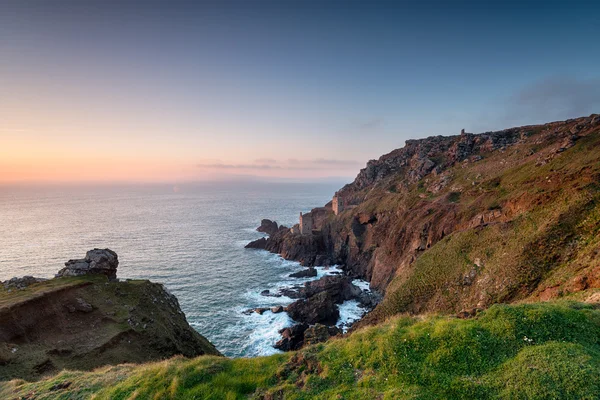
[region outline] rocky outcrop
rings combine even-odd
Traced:
[[[85,258],[81,259],[70,260],[65,263],[65,268],[61,269],[56,275],[56,277],[60,277],[79,276],[91,274],[101,274],[106,276],[112,280],[116,279],[117,268],[119,263],[117,254],[113,251],[109,249],[94,249],[87,252]]]
[[[124,363],[139,363],[168,358],[177,355],[193,357],[205,354],[220,355],[215,347],[188,324],[176,298],[160,284],[142,280],[116,281],[117,256],[112,251],[93,250],[82,260],[66,264],[71,266],[83,260],[89,267],[73,269],[75,276],[61,274],[60,278],[44,280],[28,277],[5,282],[8,288],[3,295],[0,304],[0,381],[18,378],[33,380],[47,374],[65,369],[76,370],[90,370],[105,365],[114,365]]]
[[[277,222],[269,220],[270,219],[263,219],[261,220],[261,224],[256,230],[259,232],[265,233],[270,236],[271,236],[278,232],[280,228],[284,228],[285,230],[285,227],[279,227],[277,223]]]
[[[267,238],[263,237],[251,242],[246,245],[245,244],[245,248],[252,249],[257,249],[266,250],[267,244],[268,243]]]

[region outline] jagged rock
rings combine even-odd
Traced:
[[[277,223],[277,222],[269,220],[270,219],[262,219],[261,221],[261,225],[256,229],[258,232],[262,232],[267,234],[271,236],[279,231],[279,227]]]
[[[118,265],[118,257],[116,253],[109,249],[94,249],[87,252],[85,258],[83,259],[70,260],[65,263],[65,268],[61,269],[56,275],[56,277],[79,276],[91,274],[100,274],[105,275],[111,280],[116,279],[116,273]]]
[[[289,316],[296,321],[310,324],[321,323],[331,325],[335,324],[339,317],[339,312],[338,308],[330,294],[327,292],[321,292],[307,299],[301,299],[287,306],[286,310]]]
[[[270,308],[264,307],[257,307],[259,308],[255,308],[254,311],[255,312],[260,315],[261,315],[266,311],[270,310]]]
[[[317,276],[317,271],[315,268],[311,267],[310,268],[294,273],[290,274],[289,277],[298,278],[310,277],[314,277]]]
[[[301,323],[302,324],[297,324],[291,327],[280,330],[279,333],[282,334],[282,339],[277,342],[274,346],[276,348],[283,351],[290,351],[297,350],[303,346],[304,342],[304,332],[308,329],[308,325]]]
[[[306,346],[327,341],[331,337],[335,336],[341,333],[341,330],[335,326],[327,326],[320,324],[316,324],[309,327],[304,333],[304,345]]]
[[[3,282],[3,285],[6,290],[17,289],[23,289],[27,287],[32,284],[42,282],[48,280],[41,278],[36,278],[32,276],[25,276],[21,277],[15,277]]]

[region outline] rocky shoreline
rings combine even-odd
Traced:
[[[380,299],[379,294],[367,289],[362,289],[352,282],[361,278],[355,275],[348,274],[343,270],[336,274],[334,266],[328,263],[322,267],[326,270],[331,270],[330,274],[317,278],[317,263],[311,263],[308,268],[288,275],[292,278],[316,278],[309,281],[289,287],[280,288],[276,293],[265,289],[260,295],[272,297],[285,297],[296,300],[286,306],[263,307],[247,310],[246,313],[285,312],[293,320],[294,324],[279,331],[282,337],[273,347],[285,351],[296,350],[306,345],[325,341],[331,337],[343,334],[350,326],[337,324],[340,317],[339,305],[351,300],[356,301],[365,313],[373,309]],[[249,243],[246,248],[272,251],[277,250],[272,244],[292,234],[292,229],[279,225],[274,221],[263,219],[260,226],[256,230],[269,236]]]

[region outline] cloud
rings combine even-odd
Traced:
[[[526,86],[510,98],[507,110],[507,114],[516,118],[526,117],[532,119],[546,121],[571,118],[591,114],[600,110],[600,78],[584,79],[568,75],[555,75]]]
[[[512,126],[518,126],[544,123],[578,117],[600,112],[600,77],[592,78],[581,78],[571,75],[554,75],[544,79],[532,82],[508,96],[490,101],[486,108],[477,118],[466,123],[466,127],[476,132],[481,132],[502,129]]]

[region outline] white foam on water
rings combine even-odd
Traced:
[[[370,283],[367,281],[362,280],[358,279],[356,279],[352,281],[352,285],[353,284],[361,289],[361,290],[369,292],[371,291],[370,288]]]
[[[336,324],[345,334],[352,323],[358,320],[363,317],[366,312],[364,308],[360,306],[359,302],[356,300],[349,300],[338,306],[340,315],[339,319]]]
[[[284,312],[275,314],[267,310],[261,315],[254,313],[244,316],[245,324],[251,327],[252,331],[248,337],[247,343],[243,352],[244,356],[263,356],[282,352],[272,347],[281,337],[279,330],[292,325],[294,321]]]
[[[302,285],[307,282],[317,280],[325,276],[343,274],[343,270],[336,265],[327,267],[319,266],[315,267],[317,273],[316,277],[292,278],[288,275],[308,268],[298,262],[283,259],[280,255],[272,253],[265,253],[265,262],[272,266],[278,272],[279,280],[269,287],[265,287],[258,290],[248,290],[244,295],[246,308],[241,307],[236,312],[242,313],[250,308],[269,307],[280,305],[286,306],[296,300],[285,296],[278,297],[261,295],[261,291],[268,290],[274,295],[282,288],[289,288]],[[240,325],[230,328],[247,332],[243,347],[242,355],[246,357],[262,356],[279,353],[273,346],[281,337],[279,330],[293,325],[294,321],[284,312],[275,314],[268,310],[261,315],[255,312],[243,315]],[[346,332],[351,324],[362,317],[366,311],[356,300],[350,300],[339,305],[340,317],[336,325]],[[369,291],[369,282],[357,279],[351,282],[363,290]]]

